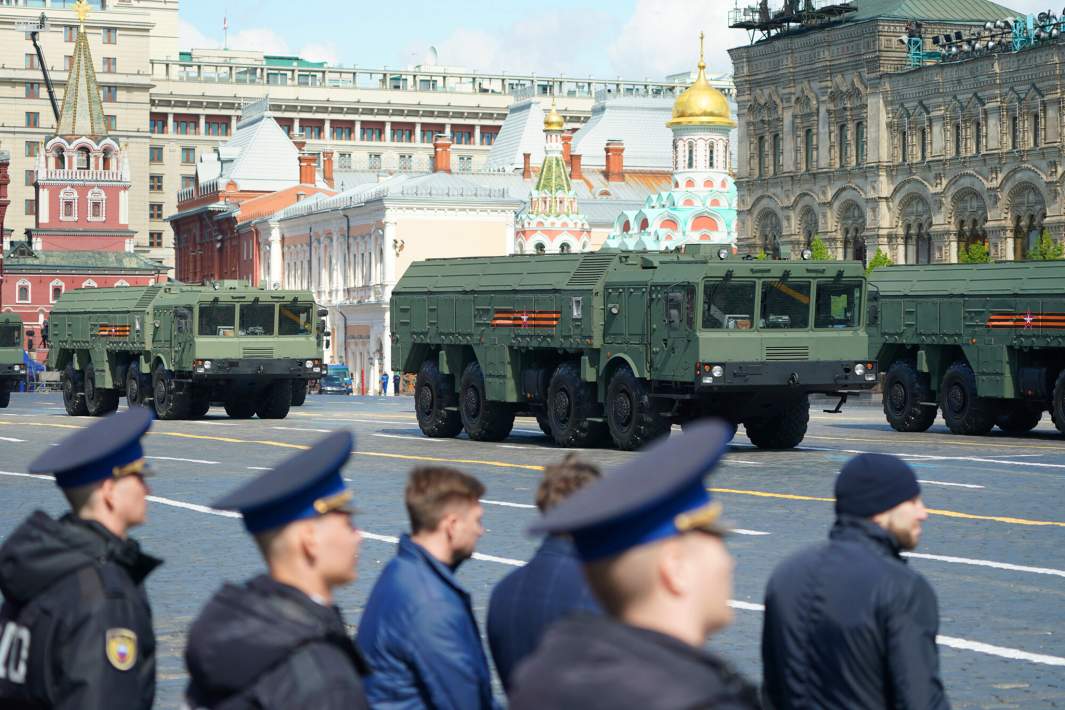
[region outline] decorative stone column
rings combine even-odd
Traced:
[[[269,273],[267,286],[272,289],[277,284],[284,288],[290,287],[283,275],[283,265],[282,242],[279,222],[273,221],[268,223],[269,234],[268,238],[269,258]]]

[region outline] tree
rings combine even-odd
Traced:
[[[971,264],[991,263],[991,256],[988,248],[986,244],[982,242],[975,242],[965,247],[960,247],[958,257],[960,263]]]
[[[833,257],[824,241],[819,237],[815,237],[811,242],[810,247],[813,261],[828,261],[833,260]]]
[[[1046,229],[1042,229],[1037,245],[1026,256],[1027,260],[1042,261],[1062,259],[1065,250],[1060,242],[1054,240]]]
[[[895,264],[882,249],[878,248],[873,258],[868,264],[866,271],[867,275],[872,273],[874,269],[893,266]]]

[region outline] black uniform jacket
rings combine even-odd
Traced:
[[[936,638],[939,620],[936,595],[926,580],[907,565],[894,536],[870,521],[842,515],[831,531],[829,541],[804,550],[781,563],[771,577],[766,590],[766,615],[763,634],[763,660],[766,696],[775,710],[883,708],[934,710],[950,707],[940,677]]]
[[[536,652],[519,666],[512,679],[511,710],[540,710],[544,708],[584,710],[635,708],[643,710],[689,710],[709,708],[720,710],[743,710],[760,707],[757,690],[723,662],[705,651],[658,632],[626,625],[606,616],[578,615],[559,621],[548,630]]]
[[[162,561],[142,553],[136,541],[118,538],[98,523],[81,520],[69,514],[57,521],[37,510],[13,532],[0,550],[0,589],[5,597],[0,616],[0,661],[5,671],[0,677],[0,708],[45,707],[85,710],[152,707],[155,690],[155,642],[150,607],[141,582]]]
[[[240,586],[227,584],[214,595],[190,629],[185,656],[190,678],[186,701],[193,708],[289,708],[297,710],[368,709],[361,680],[369,669],[348,634],[339,611],[335,607],[318,604],[301,591],[262,575]]]

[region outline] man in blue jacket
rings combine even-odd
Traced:
[[[374,586],[360,622],[356,641],[374,672],[366,681],[367,698],[375,710],[434,708],[441,710],[475,710],[492,708],[491,676],[468,593],[453,574],[461,563],[473,555],[477,541],[483,535],[481,498],[485,489],[477,479],[453,469],[441,467],[421,467],[412,472],[404,495],[412,532],[401,537],[396,558],[388,563]]]
[[[566,535],[548,535],[527,565],[511,572],[493,588],[487,616],[487,635],[494,662],[505,689],[509,690],[511,675],[521,661],[536,649],[543,634],[554,622],[575,612],[602,613],[587,583],[571,539]],[[536,504],[541,513],[545,513],[577,491],[600,478],[600,470],[595,465],[582,461],[574,454],[569,454],[560,463],[547,466],[536,494]]]

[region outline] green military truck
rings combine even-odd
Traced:
[[[540,255],[432,260],[412,264],[394,288],[390,309],[393,368],[416,375],[415,407],[420,429],[430,437],[456,436],[463,428],[471,439],[494,441],[508,437],[516,414],[535,414],[542,430],[562,446],[591,446],[609,438],[621,449],[632,450],[668,432],[672,424],[716,415],[744,425],[750,441],[762,448],[792,448],[806,436],[810,393],[838,395],[875,386],[864,322],[866,283],[860,263],[744,260],[729,256],[728,250],[696,246],[679,253],[601,251],[576,255]]]
[[[219,282],[204,286],[176,284],[75,290],[64,293],[54,306],[48,323],[49,367],[59,371],[67,414],[100,416],[116,409],[123,394],[131,406],[152,405],[160,419],[201,418],[213,404],[221,404],[232,418],[285,418],[293,401],[302,401],[308,379],[320,377],[323,371],[320,314],[309,291],[260,290],[237,282]]]
[[[0,408],[7,407],[10,401],[10,393],[16,390],[20,382],[24,381],[26,374],[26,370],[23,358],[23,327],[21,318],[15,314],[5,313],[0,315]]]
[[[956,434],[985,435],[995,427],[1014,435],[1034,429],[1048,409],[1057,428],[1065,434],[1065,262],[1023,262],[987,264],[899,266],[876,270],[871,280],[871,320],[879,321],[869,328],[874,356],[885,375],[883,405],[888,423],[899,432],[920,432],[929,429],[940,410],[949,429]]]

